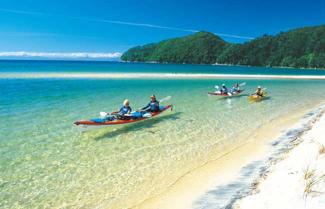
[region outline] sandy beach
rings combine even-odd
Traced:
[[[191,208],[231,208],[238,207],[239,200],[255,191],[257,183],[261,180],[260,176],[264,176],[269,170],[270,164],[274,164],[279,154],[285,155],[290,147],[292,149],[291,143],[297,143],[297,139],[303,133],[312,127],[319,132],[321,126],[325,121],[325,116],[322,117],[322,122],[316,123],[317,126],[313,126],[319,119],[323,113],[325,107],[321,106],[317,108],[306,107],[295,113],[291,113],[280,118],[260,128],[254,136],[249,136],[249,140],[225,153],[217,159],[209,162],[201,167],[186,174],[176,182],[164,193],[152,198],[146,200],[141,204],[134,207],[135,208],[151,209],[166,208],[180,209]],[[251,206],[256,200],[248,201],[248,206],[242,208],[256,208]],[[296,160],[301,162],[301,156]],[[281,182],[281,178],[275,180]],[[261,208],[265,208],[261,202]],[[299,197],[303,198],[303,194]]]
[[[269,168],[261,174],[260,178],[255,179],[252,192],[248,196],[237,202],[235,208],[245,209],[249,209],[253,208],[258,209],[285,209],[289,208],[304,209],[317,209],[324,208],[325,202],[325,128],[325,114],[315,120],[313,125],[310,129],[298,137],[289,142],[288,146],[288,150],[284,152],[269,162]]]

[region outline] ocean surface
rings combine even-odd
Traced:
[[[140,73],[152,72],[193,73],[213,73],[279,75],[325,75],[325,71],[315,70],[281,69],[248,67],[152,64],[105,62],[26,61],[0,61],[0,136],[0,208],[129,208],[137,205],[148,198],[160,193],[186,173],[221,155],[226,147],[241,142],[254,133],[258,128],[272,120],[309,105],[316,104],[324,100],[325,90],[325,80],[306,80],[265,79],[261,80],[203,79],[138,79],[100,79],[86,78],[80,79],[48,78],[44,79],[5,77],[6,73],[46,73],[50,72],[75,73],[121,73],[125,72]],[[133,110],[148,104],[150,94],[155,94],[159,99],[171,95],[172,99],[163,104],[174,104],[173,111],[169,111],[156,118],[133,124],[92,129],[72,125],[75,120],[98,117],[100,111],[110,112],[120,107],[124,99],[129,98]],[[214,86],[224,83],[229,86],[236,82],[246,82],[244,94],[231,98],[207,97],[207,92],[214,90]],[[246,96],[255,90],[257,85],[266,86],[269,98],[257,103],[249,103]]]

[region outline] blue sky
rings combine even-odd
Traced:
[[[14,0],[6,1],[0,0],[0,52],[14,52],[18,51],[33,52],[53,52],[57,53],[64,52],[81,52],[106,53],[123,52],[133,46],[158,41],[163,39],[187,35],[199,30],[203,30],[221,34],[223,39],[232,42],[243,42],[255,37],[265,34],[272,34],[298,27],[325,24],[325,0],[275,0],[271,1],[251,0],[197,0],[117,0],[113,1],[95,0],[58,0],[54,1],[34,0]]]

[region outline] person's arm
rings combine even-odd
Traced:
[[[160,111],[160,105],[158,100],[156,104],[157,106],[157,110]]]
[[[116,114],[120,113],[122,108],[118,109],[117,108],[115,112],[114,110],[111,114]]]
[[[144,107],[140,109],[143,110],[148,110],[146,109],[150,108],[150,103],[149,103]]]
[[[127,114],[131,114],[132,110],[131,106],[130,108],[129,106],[129,110]]]

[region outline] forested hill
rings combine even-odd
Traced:
[[[242,44],[227,43],[219,37],[209,32],[200,32],[184,37],[165,40],[158,43],[149,44],[142,46],[138,46],[130,49],[122,55],[121,59],[125,61],[151,62],[168,63],[208,64],[218,63],[223,64],[262,66],[279,66],[288,67],[311,68],[325,68],[325,25],[320,26],[308,27],[291,30],[287,32],[282,32],[274,36],[268,35],[263,36]]]

